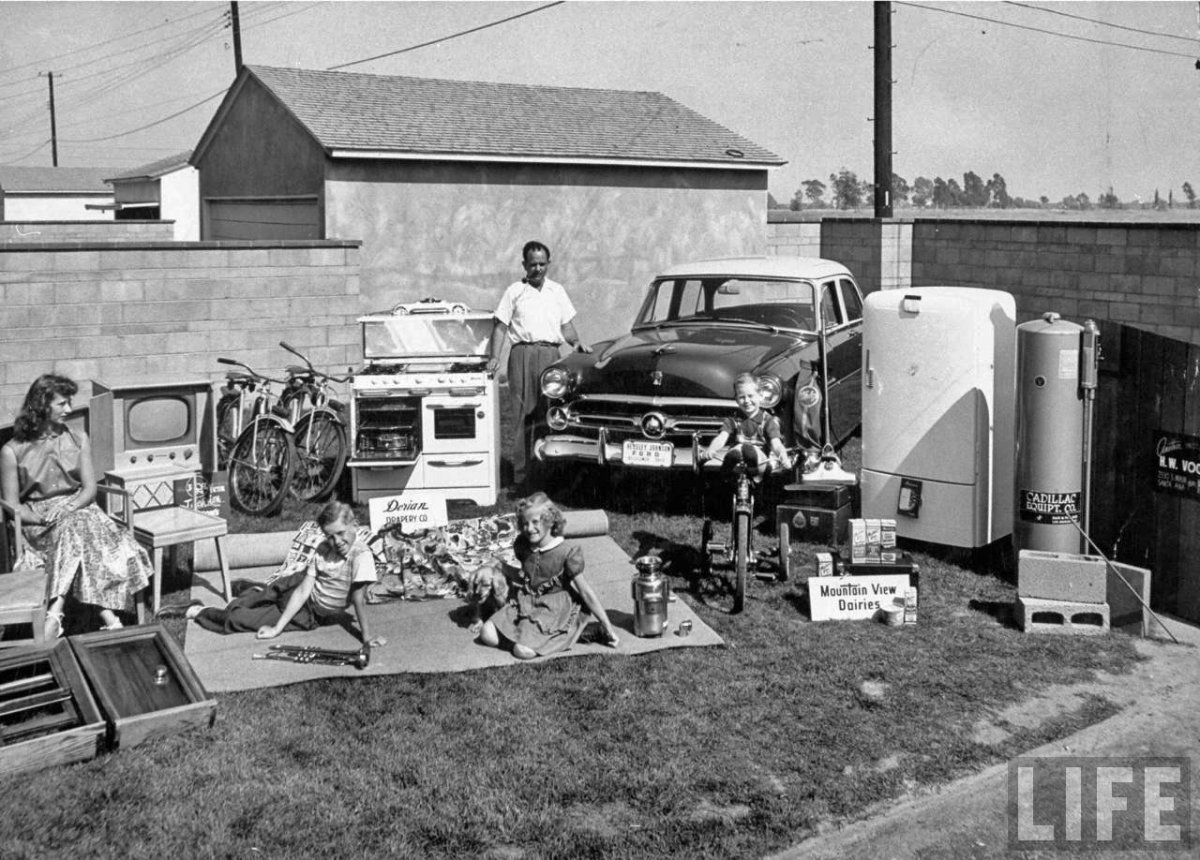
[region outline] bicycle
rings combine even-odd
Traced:
[[[304,361],[305,366],[291,365],[285,368],[287,376],[280,402],[294,428],[293,438],[298,456],[297,466],[290,487],[291,494],[303,501],[317,501],[329,496],[340,479],[349,454],[344,405],[331,397],[331,383],[346,383],[349,377],[334,377],[314,368],[308,358],[286,342],[280,341],[281,347]]]
[[[714,521],[707,517],[703,520],[701,539],[701,576],[706,579],[717,569],[727,570],[732,568],[734,574],[732,614],[743,612],[748,577],[751,570],[756,573],[767,572],[782,579],[786,576],[778,562],[778,554],[770,551],[754,551],[753,546],[754,516],[754,477],[781,470],[780,461],[772,455],[761,465],[748,463],[744,458],[735,463],[732,470],[735,479],[730,522],[730,537],[728,541],[716,541]],[[731,449],[725,449],[719,457],[709,462],[720,463]],[[702,467],[698,456],[693,457],[697,472]],[[789,456],[794,456],[794,452],[789,450]]]
[[[219,363],[242,367],[244,371],[229,371],[217,406],[218,446],[221,467],[228,468],[230,503],[241,512],[256,516],[271,516],[280,510],[291,486],[297,459],[291,423],[282,416],[272,385],[285,385],[284,381],[264,376],[242,362],[219,357]]]

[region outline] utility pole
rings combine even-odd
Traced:
[[[874,209],[876,218],[889,218],[893,216],[892,193],[892,91],[890,3],[877,0],[874,4],[874,120],[875,129],[874,150]]]
[[[52,166],[58,167],[57,141],[55,101],[54,90],[54,73],[50,71],[43,74],[48,77],[49,89],[49,100],[51,131],[52,157]]]
[[[242,57],[240,28],[239,17],[238,2],[234,0],[230,3],[231,9],[231,23],[233,35],[233,40],[235,64],[235,76],[240,74],[243,66]]]

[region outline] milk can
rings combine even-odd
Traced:
[[[660,558],[648,555],[639,557],[634,561],[637,571],[632,582],[632,594],[634,605],[634,633],[640,637],[650,637],[661,636],[668,625],[668,609],[667,578],[661,573],[662,562]]]

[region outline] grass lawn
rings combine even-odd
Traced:
[[[160,739],[89,762],[0,780],[0,856],[254,856],[571,858],[754,857],[775,851],[886,801],[931,789],[1110,715],[1114,706],[1100,699],[1034,728],[999,724],[1001,732],[975,733],[979,721],[996,721],[999,709],[1053,685],[1085,679],[1095,670],[1123,671],[1136,659],[1131,640],[1119,634],[1089,637],[1023,635],[1011,625],[1012,584],[951,554],[915,553],[921,567],[920,624],[897,629],[873,622],[809,623],[803,584],[817,545],[793,544],[796,575],[789,583],[752,581],[744,613],[730,616],[720,580],[687,587],[698,560],[701,513],[721,511],[725,493],[705,493],[689,482],[660,483],[641,476],[611,483],[574,469],[571,486],[551,492],[569,507],[605,507],[614,539],[630,554],[661,553],[678,592],[725,640],[728,647],[661,651],[636,658],[586,657],[463,673],[329,680],[221,696],[215,728]],[[312,508],[290,508],[270,522],[235,519],[235,530],[282,530],[312,515]],[[452,517],[480,514],[472,505],[453,505]],[[766,528],[760,545],[773,545]]]

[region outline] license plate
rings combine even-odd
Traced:
[[[673,464],[674,447],[672,443],[666,442],[652,442],[640,440],[625,440],[623,444],[623,463],[628,466],[638,466],[656,468],[670,468]]]

